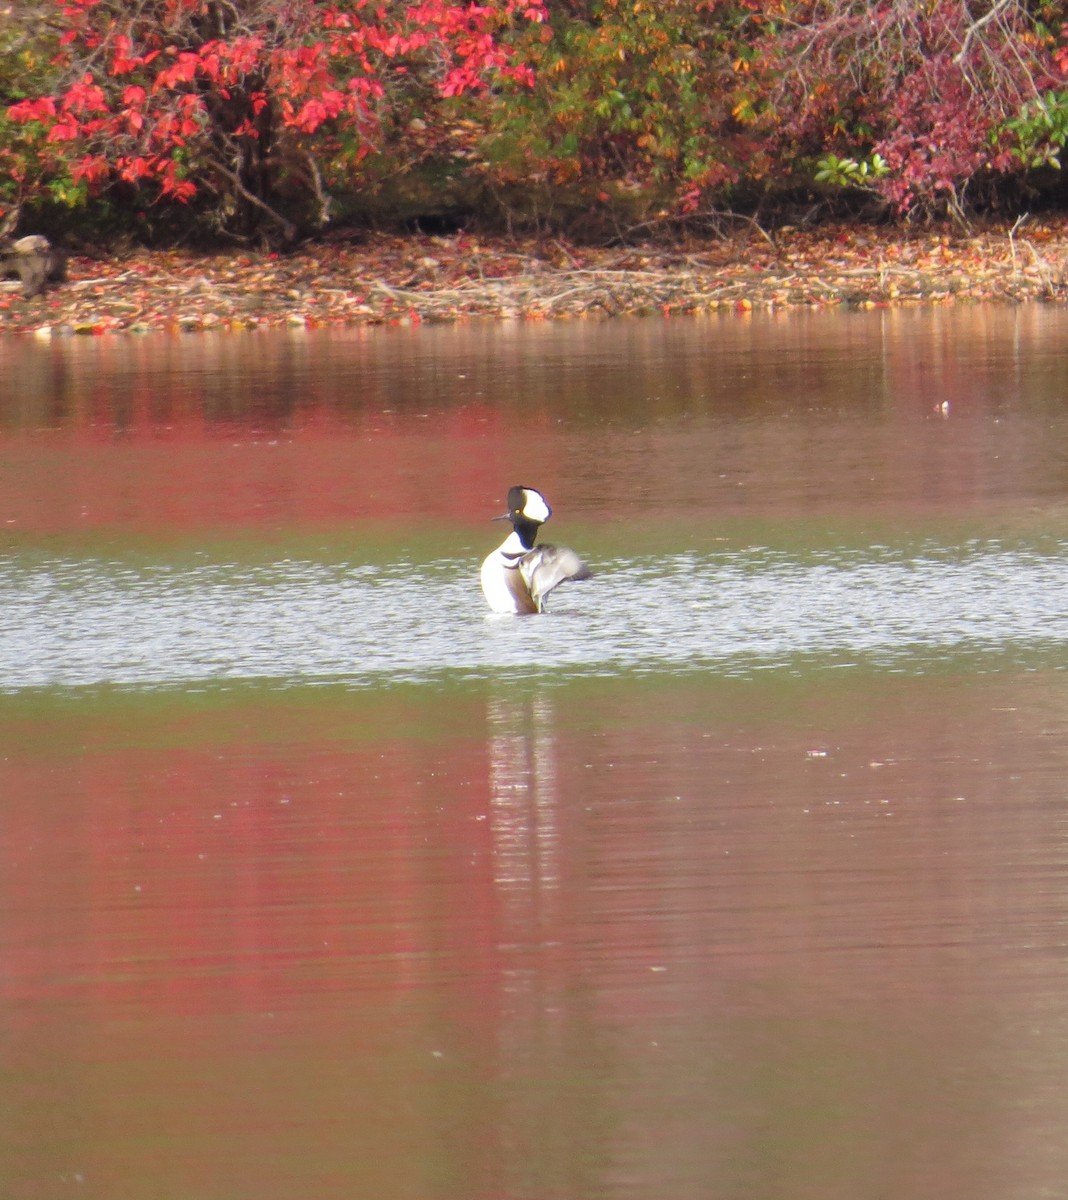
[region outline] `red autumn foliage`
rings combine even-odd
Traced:
[[[504,39],[514,29],[545,18],[541,0],[508,0],[490,5],[423,0],[413,3],[294,3],[289,0],[250,0],[229,4],[187,0],[165,0],[153,6],[130,6],[118,0],[53,0],[54,16],[62,25],[53,93],[17,101],[6,110],[11,121],[41,126],[45,145],[59,144],[74,182],[153,182],[163,198],[186,202],[204,192],[217,200],[216,210],[236,229],[267,219],[292,234],[295,222],[283,213],[279,199],[299,192],[326,220],[330,204],[325,176],[345,170],[376,146],[390,115],[391,94],[420,89],[429,96],[450,97],[484,88],[493,79],[527,79],[527,67],[513,63]]]
[[[45,194],[74,212],[112,187],[122,198],[111,220],[187,212],[202,230],[288,241],[353,214],[397,214],[399,195],[409,214],[473,212],[527,228],[633,232],[685,220],[718,221],[723,212],[875,200],[885,211],[963,216],[967,207],[1005,206],[1054,166],[1068,138],[1068,0],[892,0],[485,0],[161,0],[132,6],[119,0],[12,1],[39,29],[29,44],[0,30],[0,90],[8,73],[6,120],[0,116],[0,203],[32,204]]]

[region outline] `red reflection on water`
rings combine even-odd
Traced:
[[[9,1001],[68,1003],[104,1015],[130,1008],[142,1014],[275,1010],[308,992],[409,987],[435,972],[437,960],[491,953],[494,899],[484,761],[459,747],[428,762],[411,746],[385,743],[363,753],[332,753],[325,747],[279,759],[261,746],[227,745],[224,753],[189,750],[96,752],[51,765],[36,759],[0,763],[5,868],[0,903],[7,916],[2,991]]]
[[[514,471],[531,463],[522,450],[524,439],[552,425],[551,416],[532,405],[519,412],[489,395],[441,396],[426,379],[406,379],[391,369],[357,371],[359,360],[324,361],[320,376],[310,342],[298,351],[287,338],[234,339],[210,348],[178,339],[54,348],[50,358],[22,349],[22,392],[10,392],[0,410],[0,446],[5,468],[0,484],[0,524],[15,533],[43,536],[105,530],[127,533],[219,533],[231,528],[329,528],[362,519],[408,520],[431,513],[439,520],[483,519],[501,503]],[[536,467],[540,484],[554,489],[559,475],[550,461]]]
[[[1040,800],[1062,758],[1058,746],[1024,732],[1009,706],[977,705],[946,719],[937,685],[926,687],[929,707],[913,710],[904,684],[900,705],[885,703],[883,723],[859,727],[855,747],[827,746],[818,732],[773,733],[756,713],[751,726],[709,740],[681,714],[646,727],[633,713],[616,728],[569,735],[546,695],[492,702],[487,713],[467,712],[461,735],[444,740],[378,735],[365,746],[244,736],[184,747],[90,746],[83,752],[9,752],[0,759],[0,843],[5,847],[0,902],[5,913],[3,988],[10,1000],[68,996],[108,1010],[125,1004],[178,1011],[276,1008],[300,993],[434,985],[444,974],[475,981],[500,973],[521,947],[538,947],[539,971],[576,970],[575,950],[599,967],[637,975],[683,957],[698,972],[750,975],[839,954],[881,977],[887,951],[956,971],[961,963],[942,954],[948,938],[979,960],[1015,936],[1007,895],[1027,890],[1029,876],[1005,875],[998,864],[1007,840],[1018,840],[1017,858],[1041,853],[1046,868],[1060,861],[1061,847],[1035,835],[1051,810],[1023,802],[1031,786]],[[924,970],[894,970],[881,986],[938,992],[946,983]],[[125,739],[118,727],[93,742]],[[983,760],[971,756],[972,738],[985,748]]]
[[[433,431],[412,422],[366,420],[358,424],[324,411],[298,431],[275,436],[228,433],[208,426],[196,415],[160,439],[152,429],[114,439],[86,430],[83,437],[62,433],[13,438],[3,448],[5,470],[0,495],[0,516],[11,532],[44,536],[89,530],[209,532],[215,536],[229,527],[339,526],[360,518],[404,519],[431,512],[440,520],[483,516],[500,498],[502,474],[484,448],[485,433],[476,430],[494,423],[489,413],[461,410],[436,420]]]
[[[434,1194],[460,1197],[758,1193],[769,1139],[791,1169],[810,1154],[835,1166],[821,1193],[847,1200],[886,1158],[900,1194],[922,1193],[932,1166],[969,1182],[994,1129],[1009,1136],[1034,1125],[1028,1070],[1062,1093],[1057,1057],[1017,1035],[987,1042],[1001,1015],[1051,1008],[1045,1050],[1059,1044],[1063,1023],[1063,683],[900,679],[506,690],[450,703],[446,730],[437,696],[30,721],[0,756],[0,1013],[12,1049],[8,1107],[27,1141],[11,1159],[44,1170],[58,1096],[69,1125],[100,1106],[110,1115],[84,1153],[113,1195],[135,1174],[194,1193],[203,1180],[240,1180],[233,1195],[274,1194],[281,1144],[297,1146],[299,1176],[316,1196],[421,1195],[419,1179],[448,1165],[459,1182]],[[353,1187],[363,1161],[381,1163],[403,1189]],[[47,1103],[32,1102],[39,1074],[60,1061]],[[148,1138],[160,1162],[130,1168]]]
[[[543,487],[562,511],[642,521],[839,514],[937,512],[1006,507],[1064,493],[1057,431],[1064,415],[1054,344],[1056,314],[977,309],[922,318],[905,312],[832,319],[593,324],[531,330],[370,331],[342,336],[110,339],[42,346],[18,341],[7,353],[19,383],[0,403],[0,527],[31,536],[110,530],[133,533],[342,526],[359,519],[409,520],[431,512],[441,520],[482,521],[516,479]]]

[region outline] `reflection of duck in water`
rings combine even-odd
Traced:
[[[494,880],[501,892],[503,921],[516,930],[505,939],[519,944],[532,928],[548,928],[555,910],[552,894],[559,886],[563,872],[561,858],[561,798],[557,772],[557,725],[554,707],[546,692],[533,683],[515,695],[490,696],[487,712],[487,747],[489,763],[489,815],[492,844]]]
[[[508,491],[508,512],[494,519],[512,522],[512,531],[500,546],[485,559],[481,568],[481,585],[489,605],[494,612],[524,614],[544,611],[546,597],[558,585],[570,579],[584,579],[590,577],[591,571],[571,549],[545,544],[534,546],[538,529],[551,517],[551,510],[541,493],[531,487],[515,486]]]

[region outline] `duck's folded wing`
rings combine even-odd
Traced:
[[[542,543],[534,547],[520,562],[521,573],[527,582],[539,611],[549,593],[563,582],[570,580],[582,580],[590,577],[592,572],[572,549]]]

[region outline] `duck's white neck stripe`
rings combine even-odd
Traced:
[[[510,559],[519,559],[528,552],[528,549],[523,543],[518,533],[514,529],[499,547],[498,552],[503,558]]]

